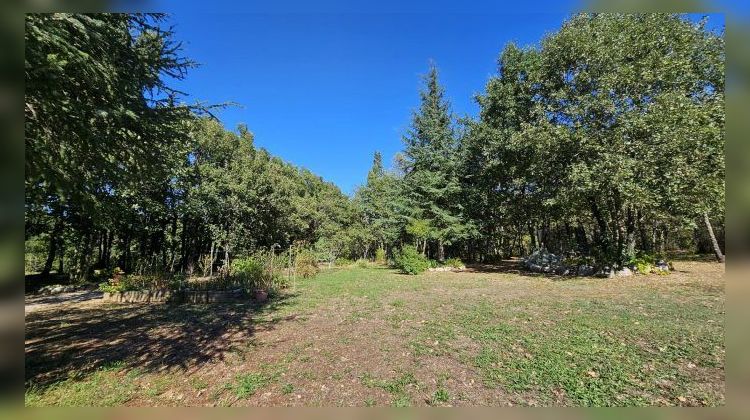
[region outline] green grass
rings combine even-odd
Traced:
[[[431,399],[431,404],[434,405],[441,403],[447,403],[450,399],[450,395],[447,390],[441,387],[435,391]]]
[[[386,268],[348,268],[324,270],[315,278],[300,280],[283,305],[265,307],[252,321],[255,326],[294,315],[299,323],[315,322],[317,338],[305,335],[283,348],[269,347],[253,338],[235,350],[236,356],[221,363],[245,365],[263,355],[274,361],[265,369],[237,376],[226,387],[237,398],[248,399],[277,380],[282,370],[295,385],[284,383],[281,394],[291,394],[297,387],[313,390],[325,384],[330,390],[347,378],[339,370],[318,375],[314,365],[335,365],[341,357],[351,358],[350,349],[365,346],[372,357],[355,361],[367,372],[397,372],[380,378],[366,372],[358,378],[362,388],[388,392],[392,406],[459,404],[474,401],[488,401],[498,395],[518,405],[631,406],[660,405],[722,405],[724,401],[724,281],[709,270],[707,274],[674,272],[669,276],[638,277],[626,280],[572,279],[561,281],[508,274],[432,273],[409,277]],[[152,400],[174,386],[174,374],[154,373],[142,377],[130,362],[121,362],[90,373],[69,373],[70,377],[44,388],[29,384],[26,391],[26,405],[120,405],[141,397]],[[456,387],[443,372],[463,369],[462,377],[474,378],[478,382],[471,392]],[[195,390],[222,388],[203,376],[188,378],[185,385]],[[374,395],[359,395],[352,402],[337,398],[333,404],[375,406]],[[196,312],[203,323],[224,322],[223,318],[197,307],[179,310]],[[329,404],[312,390],[306,404]],[[272,328],[264,340],[275,341],[277,332]],[[385,359],[389,366],[375,365]]]
[[[274,377],[263,373],[246,373],[238,376],[233,387],[235,393],[238,398],[246,398],[253,395],[260,389],[264,387],[272,381]]]
[[[107,407],[118,406],[126,403],[136,395],[138,387],[136,379],[138,375],[137,371],[126,372],[121,362],[115,362],[101,368],[83,378],[73,377],[55,384],[48,388],[41,390],[33,386],[25,391],[25,406],[86,406]]]
[[[392,395],[392,406],[397,407],[404,407],[411,406],[411,400],[410,391],[412,388],[419,389],[419,383],[411,372],[406,372],[396,377],[389,380],[385,380],[377,379],[368,372],[359,377],[362,384],[369,388],[380,388]]]
[[[145,392],[146,395],[153,398],[158,396],[164,393],[174,381],[173,377],[169,375],[165,375],[161,376],[156,376],[150,383],[148,387]]]
[[[190,384],[193,389],[196,390],[200,390],[207,389],[209,385],[209,384],[205,379],[195,376],[189,379]]]
[[[716,314],[712,311],[694,308],[687,314],[680,304],[672,302],[643,302],[655,311],[648,316],[639,315],[628,309],[595,301],[581,300],[564,304],[547,302],[534,308],[535,316],[513,325],[498,323],[499,319],[524,319],[525,312],[483,304],[463,308],[459,317],[461,331],[482,345],[481,350],[474,358],[474,366],[481,371],[485,386],[499,388],[518,394],[533,393],[541,404],[554,404],[554,391],[561,392],[571,405],[592,406],[637,406],[653,404],[654,398],[673,399],[674,394],[694,394],[704,400],[712,396],[700,395],[700,384],[691,383],[690,372],[682,372],[676,367],[682,363],[692,363],[707,367],[716,367],[723,347],[720,327],[710,331],[695,324]],[[667,379],[672,385],[672,389],[663,389],[660,384]],[[559,313],[572,314],[560,318]],[[652,371],[643,367],[653,366]]]

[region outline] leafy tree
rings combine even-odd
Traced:
[[[146,182],[165,179],[173,163],[171,159],[185,144],[185,122],[191,118],[195,109],[179,103],[180,94],[165,82],[166,77],[180,80],[194,64],[179,54],[181,46],[172,39],[173,33],[160,27],[164,16],[157,14],[54,14],[26,14],[25,46],[25,68],[26,202],[38,204],[56,220],[50,230],[50,262],[58,250],[63,219],[81,233],[82,256],[90,254],[95,236],[102,236],[94,226],[107,226],[113,197],[143,188]],[[85,275],[90,264],[86,256],[81,258],[78,269]],[[49,272],[48,263],[43,272]]]
[[[465,151],[464,186],[485,188],[474,214],[503,213],[529,221],[531,240],[539,245],[565,250],[571,242],[606,263],[622,264],[634,255],[638,242],[643,249],[654,249],[656,232],[688,228],[705,211],[722,208],[724,183],[723,142],[723,43],[718,36],[678,15],[654,14],[632,15],[608,14],[580,14],[568,20],[558,32],[544,38],[539,49],[520,50],[511,44],[501,55],[501,75],[488,83],[487,93],[478,99],[482,109],[479,122],[470,125]],[[504,204],[497,207],[492,198]]]

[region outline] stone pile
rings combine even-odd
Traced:
[[[630,266],[624,267],[618,270],[613,267],[605,266],[597,270],[594,266],[585,264],[577,265],[566,265],[561,257],[547,251],[543,249],[535,251],[522,262],[523,268],[531,272],[562,275],[592,276],[613,278],[614,277],[624,277],[631,276],[639,272],[636,266]],[[650,272],[669,272],[671,269],[668,263],[660,259],[655,265],[650,266]]]

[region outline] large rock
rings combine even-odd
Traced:
[[[560,257],[543,249],[541,250],[536,250],[525,259],[523,263],[524,267],[529,270],[534,272],[549,273],[557,272],[559,268],[563,270]]]

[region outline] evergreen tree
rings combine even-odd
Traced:
[[[457,154],[457,144],[452,125],[450,106],[444,95],[444,91],[438,80],[437,68],[433,64],[424,78],[424,88],[420,93],[421,102],[419,110],[413,114],[411,128],[403,140],[405,145],[403,169],[404,173],[404,191],[412,209],[411,220],[423,219],[432,227],[429,239],[436,244],[436,257],[440,260],[445,259],[444,247],[464,237],[466,230],[462,217],[463,206],[460,202],[460,188],[456,172]]]

